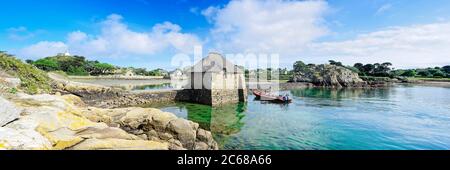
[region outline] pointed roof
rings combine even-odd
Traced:
[[[244,72],[243,68],[232,63],[225,58],[220,54],[218,53],[210,52],[208,55],[189,69],[188,72],[213,72],[217,73],[223,71],[234,73],[244,73]]]

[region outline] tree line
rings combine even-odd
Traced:
[[[162,69],[157,69],[149,71],[144,68],[139,68],[129,67],[123,68],[107,63],[100,62],[96,60],[87,60],[85,57],[76,55],[72,56],[64,56],[58,55],[54,56],[42,58],[35,61],[31,60],[26,60],[26,62],[33,65],[42,70],[47,71],[62,71],[69,75],[75,75],[82,76],[91,75],[96,76],[100,75],[123,74],[130,69],[135,75],[150,76],[165,76],[168,72]]]
[[[46,57],[35,61],[31,60],[26,60],[26,62],[33,65],[42,70],[47,71],[62,71],[70,75],[100,75],[111,74],[117,67],[107,63],[103,63],[96,60],[95,61],[87,60],[82,56],[54,56],[50,57]]]
[[[392,78],[401,76],[404,77],[414,77],[437,78],[450,78],[450,65],[445,65],[447,66],[440,67],[417,69],[395,69],[391,68],[393,64],[389,62],[368,64],[356,63],[352,66],[348,66],[344,65],[340,62],[332,60],[329,60],[329,64],[344,67],[357,73],[361,76],[382,77],[388,77]],[[315,64],[306,64],[301,61],[296,61],[293,65],[293,72],[304,72],[311,67],[315,66]]]

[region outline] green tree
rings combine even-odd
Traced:
[[[134,68],[133,70],[136,75],[140,75],[144,76],[149,74],[145,68]]]
[[[88,73],[83,67],[77,67],[69,66],[68,70],[65,72],[70,75],[85,76],[89,75],[89,71]]]
[[[417,74],[418,76],[425,77],[431,77],[434,75],[432,74],[427,70],[420,70],[422,71],[418,71]]]
[[[367,74],[368,75],[370,75],[374,73],[375,67],[373,64],[367,64],[363,66],[363,72]]]
[[[329,64],[331,65],[342,66],[344,65],[340,62],[337,62],[333,60],[329,60]]]
[[[355,63],[353,67],[357,68],[358,70],[363,71],[363,66],[365,66],[361,63]]]
[[[91,73],[92,75],[96,75],[107,74],[114,70],[115,70],[115,66],[112,65],[107,63],[96,63],[93,65],[93,69]]]
[[[308,68],[305,64],[304,62],[300,61],[296,61],[293,66],[294,71],[297,72],[306,72],[304,71],[308,70]]]
[[[42,58],[44,59],[40,59],[34,62],[33,61],[33,66],[34,65],[38,68],[45,71],[54,71],[59,69],[59,65],[57,61],[55,59],[49,58]]]
[[[442,67],[442,69],[445,73],[450,74],[450,65],[445,65],[447,66]]]
[[[401,76],[410,77],[414,77],[416,75],[416,71],[411,69],[412,70],[408,70],[406,71],[402,74],[401,75]]]
[[[433,77],[440,78],[445,77],[445,73],[440,70],[437,70],[433,75]]]

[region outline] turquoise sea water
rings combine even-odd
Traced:
[[[294,101],[287,105],[270,103],[254,100],[254,95],[249,95],[249,100],[247,104],[243,103],[221,107],[212,108],[208,106],[186,103],[176,103],[164,105],[157,107],[193,121],[198,122],[200,126],[211,131],[222,149],[262,149],[291,150],[308,149],[367,150],[430,149],[450,149],[450,88],[438,87],[398,85],[393,87],[378,89],[346,89],[336,90],[321,88],[312,88],[283,91],[283,93],[290,93]]]

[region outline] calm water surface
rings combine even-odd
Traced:
[[[356,89],[336,90],[316,88],[299,89],[282,92],[289,93],[294,100],[290,105],[274,104],[254,100],[254,96],[250,94],[248,104],[238,104],[215,108],[198,104],[180,103],[169,104],[162,106],[153,106],[199,123],[201,127],[212,131],[214,137],[219,143],[222,149],[341,149],[349,149],[353,150],[366,149],[386,150],[395,149],[450,149],[450,88],[436,87],[398,85],[393,87],[381,89]]]

